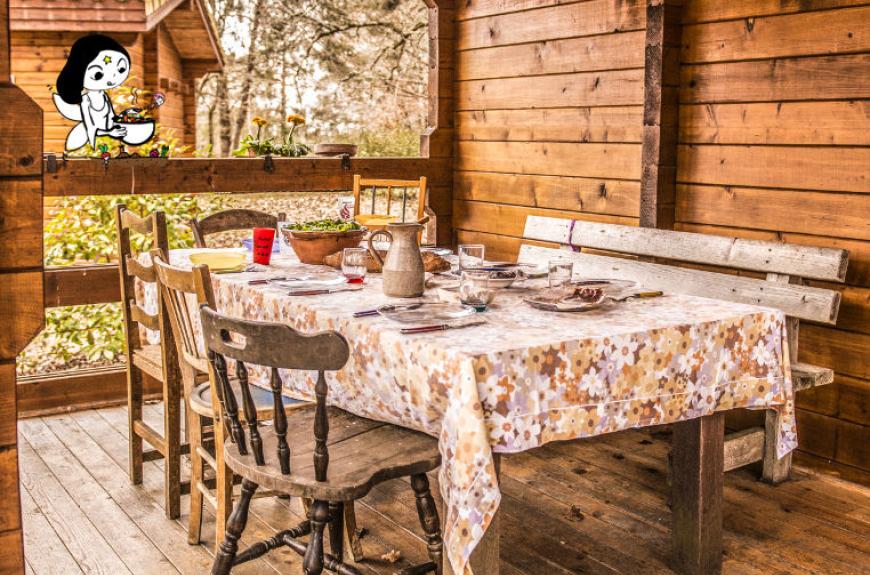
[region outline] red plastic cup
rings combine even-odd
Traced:
[[[272,228],[253,228],[253,262],[257,264],[269,265],[271,258],[276,229]]]

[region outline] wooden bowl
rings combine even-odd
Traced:
[[[358,247],[367,232],[366,228],[341,232],[317,231],[312,232],[292,230],[282,228],[281,232],[287,240],[302,263],[322,265],[326,256],[340,252],[345,248]]]
[[[324,144],[317,144],[314,149],[315,155],[330,157],[340,156],[346,154],[352,157],[356,155],[358,150],[358,145],[353,144],[322,143]]]

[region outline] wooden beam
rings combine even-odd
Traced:
[[[120,295],[118,277],[118,269],[116,264],[105,264],[103,265],[73,266],[61,268],[50,268],[45,270],[44,300],[46,308],[76,305],[110,303],[120,301]]]
[[[673,536],[675,570],[683,575],[713,575],[721,573],[722,563],[722,515],[724,472],[724,417],[721,412],[673,424],[673,462],[672,485]]]
[[[352,189],[352,178],[355,173],[367,177],[408,179],[426,176],[433,186],[450,182],[449,162],[445,159],[411,158],[366,158],[352,159],[344,167],[340,158],[272,158],[269,163],[263,158],[225,158],[221,159],[189,158],[171,159],[131,158],[111,161],[106,165],[98,159],[56,159],[54,168],[50,168],[46,159],[45,196],[58,196],[189,193],[302,192]]]
[[[678,131],[682,0],[648,0],[645,51],[644,90],[644,120],[642,152],[640,226],[672,230],[675,222],[677,145]]]
[[[127,391],[126,370],[124,366],[80,370],[39,376],[28,376],[19,378],[17,386],[18,406],[19,417],[29,417],[124,404],[127,399]],[[154,398],[160,397],[161,383],[145,374],[145,397]]]
[[[42,286],[43,245],[42,240],[42,186],[43,119],[40,107],[18,87],[9,83],[11,68],[8,0],[0,0],[0,199],[0,237],[8,247],[0,257],[0,351],[0,436],[0,491],[3,495],[3,509],[0,513],[0,573],[11,574],[25,573],[23,550],[19,488],[15,361],[18,354],[43,325]]]

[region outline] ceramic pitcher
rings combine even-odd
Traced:
[[[423,295],[424,291],[425,274],[424,265],[418,241],[419,233],[422,227],[419,223],[392,223],[387,225],[386,230],[378,230],[369,237],[368,246],[372,255],[381,265],[383,269],[383,290],[386,295],[394,297],[418,297]],[[391,243],[385,258],[382,258],[373,245],[373,240],[379,236],[386,236]]]

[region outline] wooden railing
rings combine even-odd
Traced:
[[[235,193],[343,191],[352,189],[353,174],[360,174],[368,178],[417,178],[425,175],[431,181],[428,204],[438,217],[438,244],[449,244],[453,240],[450,225],[451,199],[451,173],[449,160],[438,158],[372,158],[350,159],[312,158],[154,159],[146,158],[103,161],[90,159],[63,159],[48,155],[44,167],[45,198],[68,196],[141,194],[168,194]],[[24,415],[64,410],[89,405],[104,405],[123,401],[126,396],[124,368],[102,368],[57,375],[21,377],[18,386],[19,411]],[[44,300],[46,308],[117,302],[120,296],[116,264],[46,268],[44,278]]]

